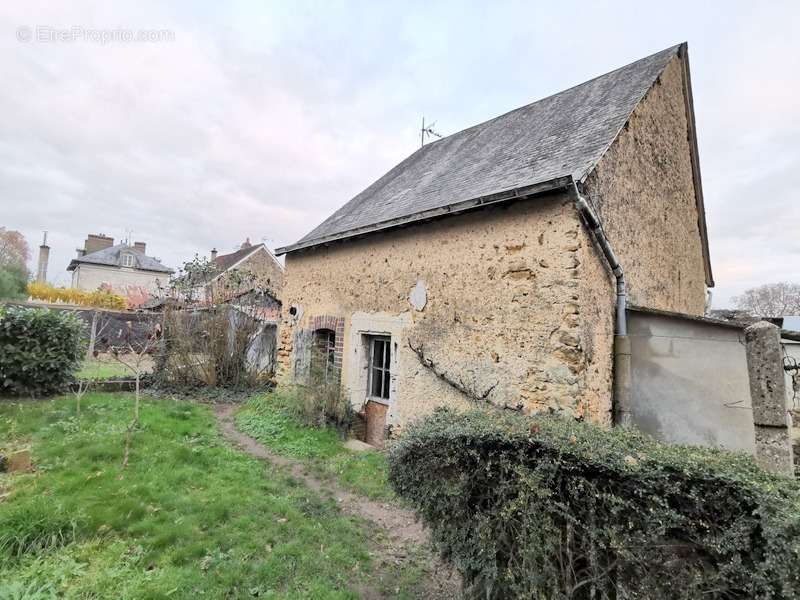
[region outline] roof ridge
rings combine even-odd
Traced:
[[[620,126],[617,131],[608,143],[600,155],[600,158],[604,156],[617,140],[620,134],[625,128],[634,113],[651,90],[658,79],[671,61],[672,56],[665,64],[653,80],[642,92],[632,107],[625,120]],[[679,57],[681,48],[688,46],[687,42],[683,42],[640,60],[646,60],[662,54],[671,54]],[[598,166],[599,159],[591,165],[578,177],[573,177],[578,181],[583,182],[592,172]],[[631,63],[622,68],[628,67],[635,63]],[[615,73],[618,69],[607,74]]]
[[[173,270],[162,263],[160,259],[146,254],[135,249],[132,245],[121,242],[120,243],[80,256],[71,259],[67,271],[74,270],[75,266],[81,264],[103,266],[119,266],[116,261],[110,262],[110,257],[115,257],[117,260],[123,251],[129,251],[139,257],[137,260],[137,269],[156,272],[173,272]]]
[[[252,245],[246,248],[240,248],[232,252],[225,254],[220,254],[215,257],[212,262],[223,262],[225,258],[226,258],[242,253],[241,255],[242,259],[257,251],[261,247],[267,248],[263,242],[261,243]]]
[[[638,63],[646,61],[660,55],[678,51],[687,42],[682,42],[631,62],[627,64],[584,81],[545,96],[486,120],[437,139],[414,151],[412,155],[426,148],[431,147],[452,137],[495,121],[506,117],[511,114],[525,109],[533,105],[592,83],[600,79],[630,67]]]
[[[277,254],[366,233],[375,229],[410,223],[434,215],[444,215],[492,200],[515,197],[566,178],[580,180],[594,168],[663,71],[686,44],[680,43],[555,93],[461,130],[417,149],[340,207],[294,244],[276,249]]]

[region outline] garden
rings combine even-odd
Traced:
[[[79,418],[72,396],[33,401],[27,399],[0,402],[0,437],[4,444],[24,444],[31,448],[35,472],[0,474],[0,598],[182,598],[200,596],[211,598],[357,598],[367,589],[394,597],[414,598],[427,575],[423,556],[400,565],[383,563],[365,521],[342,512],[334,495],[308,488],[285,469],[265,464],[232,446],[219,435],[211,407],[184,400],[145,398],[142,402],[139,427],[127,466],[121,467],[133,395],[89,393],[83,399]],[[316,461],[335,480],[348,452],[326,433],[303,432],[298,426],[292,437],[301,441],[286,452]],[[359,457],[353,457],[344,484],[357,490],[359,480],[375,468],[371,457],[362,468]]]
[[[0,344],[13,344],[18,352],[5,352],[0,362],[6,389],[0,404],[0,455],[10,455],[22,448],[30,452],[33,468],[0,474],[0,598],[150,598],[203,596],[213,598],[279,597],[284,598],[434,597],[431,550],[418,539],[399,539],[376,529],[363,512],[362,502],[388,514],[403,510],[388,486],[385,456],[378,452],[351,452],[335,427],[311,427],[293,410],[294,390],[255,394],[235,405],[210,403],[207,398],[141,389],[139,393],[102,393],[73,383],[126,373],[120,370],[103,374],[103,369],[131,362],[131,356],[86,364],[85,360],[85,325],[71,313],[11,307],[0,313]],[[243,449],[220,433],[218,412],[230,409],[238,425],[271,454],[269,461]]]
[[[0,316],[0,599],[77,598],[424,598],[596,600],[663,598],[800,598],[800,579],[794,566],[800,554],[800,487],[795,479],[764,472],[748,456],[699,447],[665,446],[627,429],[610,430],[554,415],[530,417],[504,410],[437,411],[409,426],[385,453],[351,445],[346,439],[353,412],[331,381],[277,388],[247,368],[248,342],[261,332],[256,322],[220,312],[167,315],[159,332],[108,350],[108,362],[87,362],[87,324],[69,312],[4,306]],[[121,364],[136,382],[132,392],[103,392],[92,384],[123,373],[103,371]],[[224,325],[241,321],[249,334],[231,336]],[[28,453],[30,462],[6,459]]]

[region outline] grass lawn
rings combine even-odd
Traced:
[[[92,393],[83,397],[80,423],[76,418],[73,398],[66,397],[48,401],[0,401],[0,445],[31,446],[36,472],[29,474],[0,474],[0,598],[357,598],[357,585],[376,576],[367,548],[367,525],[342,514],[332,498],[323,498],[291,478],[230,447],[217,433],[212,415],[206,406],[170,400],[144,399],[141,413],[142,429],[135,434],[129,468],[120,469],[126,427],[131,415],[132,395]],[[299,445],[285,447],[300,457],[328,446],[319,463],[327,470],[337,463],[354,488],[376,491],[362,479],[370,472],[386,475],[378,456],[349,457],[334,449],[334,440],[325,432],[302,443],[287,421],[288,435]],[[393,595],[412,598],[420,574],[413,564],[406,570],[399,569],[388,581]],[[248,407],[242,421],[259,406],[256,402]]]
[[[335,430],[311,428],[303,425],[292,413],[292,403],[296,401],[290,392],[279,389],[266,395],[249,400],[237,414],[236,421],[238,429],[255,438],[278,454],[298,459],[307,465],[315,475],[336,480],[342,485],[359,494],[375,499],[397,500],[388,483],[388,470],[384,454],[378,451],[353,452],[344,447],[340,436]]]
[[[125,366],[119,363],[100,361],[96,359],[91,359],[84,362],[81,368],[75,375],[76,379],[88,379],[97,380],[117,378],[132,378],[133,376],[130,370]]]

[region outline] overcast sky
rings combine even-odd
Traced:
[[[780,280],[800,281],[800,196],[795,181],[800,165],[800,2],[597,2],[374,2],[127,2],[67,3],[5,0],[0,7],[0,225],[24,232],[35,254],[44,229],[53,248],[48,277],[58,284],[68,284],[67,263],[88,232],[102,232],[119,239],[132,229],[134,239],[148,243],[148,252],[173,267],[215,246],[222,252],[234,250],[246,236],[274,247],[293,242],[418,147],[421,116],[435,120],[440,133],[449,134],[686,40],[689,46],[717,307],[728,306],[732,296],[753,285]],[[166,30],[148,42],[97,39],[118,30]],[[74,40],[46,41],[53,35],[70,35]]]

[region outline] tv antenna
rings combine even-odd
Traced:
[[[421,136],[421,147],[425,145],[426,136],[430,138],[430,137],[434,136],[438,138],[444,137],[433,129],[436,123],[435,121],[431,123],[426,127],[424,115],[422,119]]]

